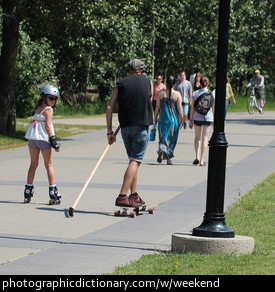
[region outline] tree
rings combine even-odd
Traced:
[[[18,13],[18,6],[19,0],[1,0],[3,17],[2,40],[2,46],[0,60],[0,133],[15,132],[16,122],[16,112],[15,89],[15,67],[18,44],[19,36],[19,21],[17,13]]]

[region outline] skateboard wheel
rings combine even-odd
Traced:
[[[148,210],[149,214],[154,214],[154,210],[155,212],[154,208],[151,208]]]
[[[116,210],[115,212],[114,210],[114,216],[119,216],[120,214],[120,210]]]
[[[135,218],[137,214],[135,211],[131,211],[133,212],[130,212],[130,218]]]
[[[146,206],[142,206],[141,211],[145,211],[146,210]]]

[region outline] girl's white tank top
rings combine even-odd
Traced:
[[[45,120],[46,122],[46,118],[43,114],[43,112],[49,108],[51,108],[49,106],[45,108],[44,108],[42,112],[40,113],[35,113],[33,120],[30,125],[25,136],[26,139],[31,140],[41,140],[45,141],[49,143],[49,138],[48,134],[46,130],[46,125]],[[51,126],[53,134],[54,135],[55,135],[53,125],[51,122]]]

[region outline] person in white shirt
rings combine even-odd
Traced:
[[[27,176],[27,182],[25,186],[24,197],[24,202],[29,203],[34,194],[34,189],[33,182],[38,165],[40,152],[41,152],[44,159],[44,163],[47,173],[49,184],[49,193],[50,199],[49,204],[52,205],[60,204],[60,200],[61,196],[58,191],[55,182],[55,174],[53,164],[53,153],[52,149],[55,149],[56,153],[60,151],[60,144],[57,142],[52,122],[53,110],[59,96],[59,91],[54,85],[45,85],[41,91],[41,97],[38,101],[35,107],[35,114],[33,120],[26,133],[25,138],[28,139],[28,144],[31,161]]]

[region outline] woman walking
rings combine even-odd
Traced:
[[[162,90],[159,94],[157,100],[154,118],[155,123],[158,123],[159,139],[159,143],[158,156],[157,160],[160,164],[162,162],[163,158],[167,159],[167,164],[170,165],[172,164],[171,159],[174,155],[174,151],[177,143],[179,130],[183,125],[183,117],[182,98],[180,93],[172,88],[175,83],[175,78],[171,75],[167,81],[167,90]],[[158,115],[159,116],[159,123],[158,121]]]

